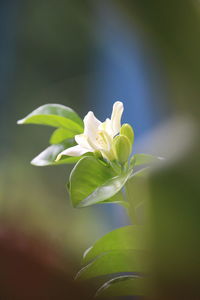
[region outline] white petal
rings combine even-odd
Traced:
[[[119,133],[121,126],[121,119],[123,111],[124,110],[123,103],[119,101],[118,101],[114,103],[113,108],[112,114],[111,117],[111,121],[114,134],[115,135]]]
[[[101,123],[100,127],[99,125],[99,130],[101,130],[106,131],[109,136],[113,137],[115,135],[113,131],[112,124],[111,120],[108,118],[107,118],[105,122]]]
[[[98,130],[99,125],[100,127],[101,122],[94,116],[93,112],[90,111],[85,117],[83,121],[84,121],[84,135],[89,138],[89,139],[94,141],[96,138]]]
[[[71,147],[63,151],[57,156],[56,161],[60,160],[60,159],[63,155],[72,156],[80,156],[90,151],[87,151],[89,150],[81,147],[82,146],[77,145],[72,147]]]
[[[79,134],[81,135],[76,135],[75,138],[75,140],[77,143],[79,145],[83,148],[85,148],[91,151],[92,149],[87,140],[87,137],[83,134]]]

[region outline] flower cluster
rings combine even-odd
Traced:
[[[56,160],[60,159],[62,155],[73,156],[81,156],[87,152],[91,152],[100,154],[103,158],[109,161],[113,161],[116,160],[122,164],[124,164],[128,159],[132,151],[132,147],[134,139],[134,133],[132,127],[128,124],[124,124],[121,127],[121,119],[124,108],[122,102],[118,101],[114,103],[111,118],[107,118],[103,123],[97,119],[92,111],[89,111],[83,120],[84,124],[84,130],[83,134],[76,135],[75,138],[77,145],[69,148],[61,152],[58,156]]]

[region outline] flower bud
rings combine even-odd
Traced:
[[[124,164],[128,160],[130,153],[131,155],[132,149],[132,145],[129,140],[125,135],[118,135],[120,136],[116,136],[113,141],[113,149],[115,156],[116,160],[117,160],[122,164]]]
[[[132,145],[133,145],[134,139],[134,132],[131,126],[132,125],[127,124],[123,124],[120,130],[120,134],[126,136],[129,140],[131,144]]]

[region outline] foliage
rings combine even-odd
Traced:
[[[71,147],[74,143],[73,139],[75,135],[83,132],[83,123],[80,117],[70,108],[63,105],[57,104],[47,104],[38,108],[32,112],[24,118],[18,121],[18,124],[34,124],[45,125],[57,128],[53,133],[50,139],[50,143],[54,145],[49,147],[32,160],[31,164],[38,166],[44,166],[49,165],[62,164],[75,163],[78,159],[70,157],[65,158],[58,162],[55,161],[57,155],[65,149]]]
[[[62,151],[76,146],[75,136],[82,134],[84,130],[82,121],[78,114],[71,109],[62,105],[54,104],[47,104],[36,109],[26,117],[18,122],[18,124],[38,124],[51,126],[56,128],[50,138],[50,146],[33,159],[31,163],[37,166],[46,166],[51,165],[76,163],[72,171],[67,185],[69,192],[72,205],[79,208],[95,204],[109,203],[115,203],[123,205],[127,208],[131,205],[135,211],[130,195],[134,193],[134,183],[146,176],[148,168],[145,167],[153,162],[162,159],[146,154],[134,154],[131,158],[130,155],[134,138],[134,133],[130,125],[124,124],[121,128],[120,135],[114,138],[113,146],[115,157],[113,155],[111,160],[107,159],[108,151],[104,158],[99,151],[88,152],[80,156],[71,156],[63,155],[60,160],[55,160]],[[143,291],[142,276],[145,272],[146,267],[145,262],[147,253],[143,239],[144,226],[135,224],[117,229],[107,234],[94,243],[94,245],[85,252],[82,262],[82,267],[75,278],[80,279],[89,279],[95,277],[104,277],[104,283],[98,290],[96,295],[142,295]],[[143,203],[141,199],[136,199],[134,205]],[[140,167],[140,172],[134,170],[135,166]],[[124,155],[124,148],[127,144],[127,150]],[[111,280],[107,275],[114,277]]]

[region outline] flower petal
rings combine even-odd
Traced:
[[[113,131],[112,124],[111,120],[108,118],[107,118],[105,122],[101,123],[100,127],[99,125],[99,130],[102,130],[107,132],[107,134],[108,134],[112,137],[115,135]]]
[[[86,116],[85,116],[83,121],[84,123],[84,135],[89,138],[89,139],[94,141],[96,138],[98,130],[99,125],[100,127],[101,122],[95,117],[93,112],[91,111],[90,110]]]
[[[114,103],[113,108],[112,114],[111,117],[111,121],[114,135],[118,134],[120,130],[121,126],[121,119],[123,111],[124,110],[123,103],[119,101],[118,101]]]
[[[112,144],[112,137],[104,130],[103,130],[99,132],[99,138],[101,139],[101,143],[99,143],[99,146],[102,147],[98,149],[101,151],[102,150],[110,151]]]
[[[75,138],[75,140],[77,143],[79,145],[83,148],[88,149],[88,151],[93,151],[93,149],[89,144],[87,140],[87,137],[83,134],[79,134],[81,135],[76,135]]]
[[[56,161],[60,160],[60,159],[63,155],[72,156],[80,156],[88,152],[89,152],[89,150],[78,145],[71,147],[63,151],[57,156]]]

